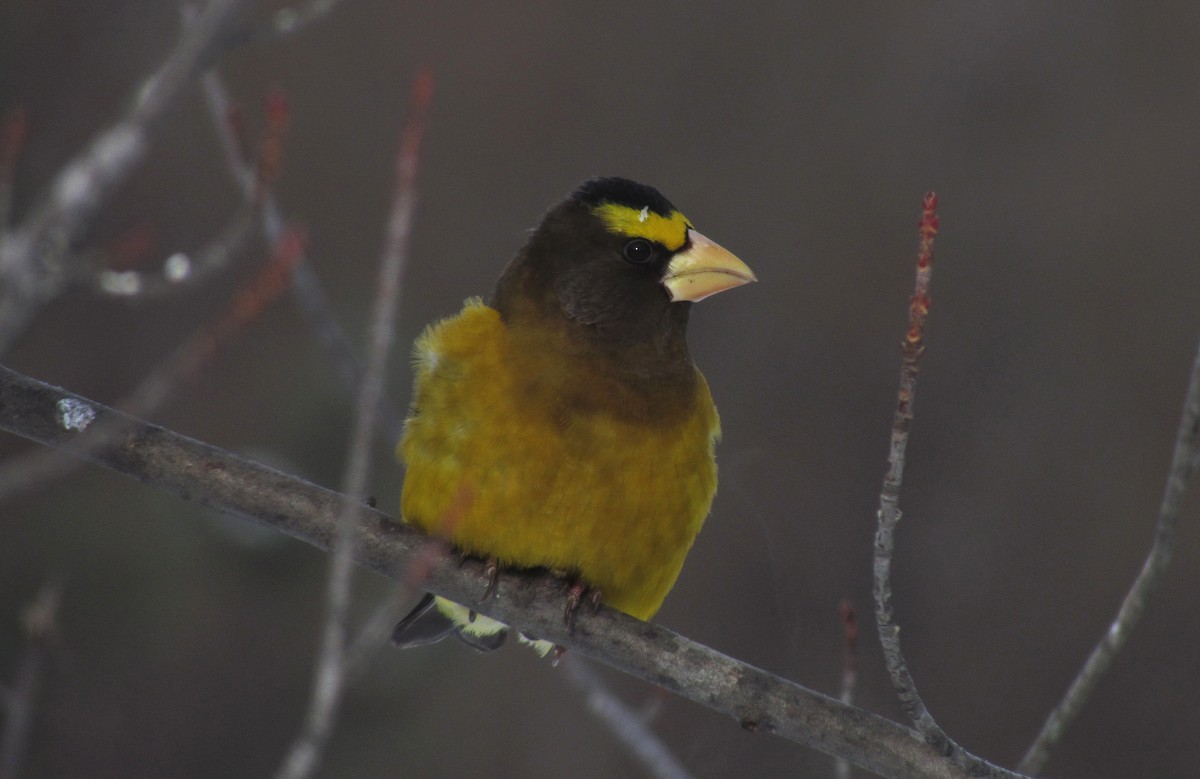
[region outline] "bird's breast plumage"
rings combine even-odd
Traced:
[[[572,351],[565,334],[550,331],[514,332],[494,309],[473,298],[456,317],[432,325],[417,341],[415,397],[399,450],[407,469],[402,498],[402,517],[432,535],[444,537],[468,553],[496,558],[501,565],[549,568],[575,574],[600,591],[606,603],[644,620],[653,615],[674,583],[693,540],[709,510],[717,484],[713,450],[720,428],[705,379],[688,363],[688,379],[656,390],[654,382],[633,381],[606,363]]]

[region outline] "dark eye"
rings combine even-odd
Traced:
[[[643,264],[652,259],[655,253],[654,245],[648,240],[640,238],[636,238],[629,241],[624,245],[623,254],[626,260],[634,264]]]

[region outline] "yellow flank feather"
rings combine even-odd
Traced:
[[[432,535],[446,538],[467,553],[495,557],[501,566],[544,567],[576,575],[601,592],[604,603],[644,620],[655,614],[677,578],[688,551],[709,510],[717,486],[713,450],[720,430],[707,385],[698,372],[691,397],[672,398],[668,414],[650,414],[592,359],[572,352],[565,335],[542,331],[522,335],[507,328],[496,311],[471,298],[458,315],[429,327],[415,344],[415,406],[397,450],[408,467],[401,502],[403,519]],[[676,212],[669,219],[653,214],[637,224],[685,232],[686,221]]]
[[[680,211],[673,211],[665,217],[646,208],[638,209],[618,203],[607,202],[593,209],[611,232],[634,238],[644,238],[657,242],[670,251],[677,251],[687,242],[687,229],[694,227]]]

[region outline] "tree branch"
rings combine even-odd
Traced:
[[[1148,600],[1160,584],[1171,559],[1181,504],[1188,482],[1197,468],[1200,445],[1200,345],[1192,366],[1167,481],[1161,503],[1152,547],[1139,573],[1108,630],[1094,648],[1062,700],[1049,715],[1038,735],[1019,765],[1019,770],[1032,775],[1040,772],[1048,759],[1051,749],[1058,744],[1076,718],[1099,680],[1108,669],[1140,620]]]
[[[362,383],[365,370],[355,353],[351,340],[334,315],[329,300],[306,252],[292,273],[292,292],[316,339],[332,364],[348,394],[352,396]],[[207,106],[224,153],[227,170],[249,198],[257,188],[255,166],[243,156],[229,120],[231,105],[227,92],[218,72],[213,69],[201,79]],[[267,190],[261,210],[262,231],[269,244],[275,244],[284,231],[286,221],[275,195]],[[402,434],[403,415],[386,397],[382,397],[376,412],[379,418],[379,436],[390,444],[399,440]]]
[[[839,607],[839,615],[842,623],[844,640],[843,673],[839,699],[843,704],[852,705],[857,684],[857,645],[858,631],[855,608],[849,599],[842,601]],[[849,779],[851,770],[849,762],[840,757],[835,760],[835,776],[839,779]]]
[[[220,314],[195,332],[143,378],[129,394],[115,404],[123,412],[136,416],[148,416],[157,411],[180,382],[197,374],[259,315],[263,309],[277,298],[303,252],[305,240],[300,231],[292,229],[282,233],[279,241],[275,244],[269,260],[250,283],[241,289]],[[63,455],[61,451],[42,448],[9,458],[0,465],[0,503],[7,502],[23,492],[44,487],[48,482],[65,477],[80,465],[79,461]],[[102,425],[86,425],[90,432],[82,446],[101,446],[110,435],[113,441],[125,432],[122,428],[108,428]]]
[[[390,216],[387,240],[380,266],[372,317],[367,368],[357,394],[356,412],[343,483],[347,495],[338,520],[326,593],[327,612],[315,674],[312,697],[303,732],[293,743],[278,773],[276,779],[304,779],[317,770],[344,694],[347,669],[348,620],[351,602],[356,526],[355,503],[366,493],[371,467],[370,456],[379,404],[383,394],[386,364],[392,341],[400,294],[401,275],[408,257],[408,246],[417,198],[416,179],[420,143],[425,127],[432,86],[432,75],[422,70],[414,84],[408,120],[398,154],[396,188]]]
[[[32,726],[48,648],[56,632],[57,613],[61,602],[62,582],[52,581],[44,586],[26,612],[24,619],[24,630],[27,648],[18,668],[12,687],[0,709],[4,711],[4,726],[0,736],[0,779],[14,779],[21,775],[22,762]]]
[[[928,743],[951,762],[974,776],[1015,776],[1011,772],[989,763],[965,750],[947,735],[930,713],[920,696],[900,646],[900,628],[893,619],[890,576],[894,547],[894,534],[901,517],[899,500],[920,359],[924,351],[923,338],[925,320],[930,306],[928,291],[932,268],[932,242],[938,231],[937,198],[932,191],[925,195],[922,216],[919,223],[920,240],[914,293],[911,298],[909,326],[902,344],[903,360],[891,435],[887,468],[880,497],[874,559],[874,596],[877,627],[887,669],[905,711]]]
[[[212,0],[184,35],[163,64],[140,86],[129,110],[117,123],[98,134],[87,149],[65,165],[41,203],[21,225],[6,233],[0,247],[0,354],[4,353],[40,307],[59,293],[69,278],[64,259],[71,246],[117,186],[126,180],[146,155],[150,136],[196,74],[209,62],[247,0]]]
[[[691,641],[671,631],[602,606],[596,614],[580,613],[571,634],[562,623],[562,583],[551,575],[516,572],[502,572],[495,598],[475,606],[479,612],[508,623],[522,632],[550,640],[736,719],[746,730],[770,733],[828,754],[845,756],[851,763],[888,777],[968,777],[968,772],[945,761],[913,731],[870,712],[854,708]],[[81,447],[88,460],[205,506],[267,525],[328,551],[344,496],[329,490],[163,428],[120,414],[102,405],[0,366],[0,428],[53,447],[77,451],[90,425],[121,426],[129,432],[99,447]],[[407,567],[427,552],[426,537],[373,508],[358,507],[354,561],[396,581],[403,581]],[[423,588],[458,602],[473,603],[487,581],[478,560],[460,566],[457,555],[442,555],[431,563]],[[81,426],[78,415],[69,429],[60,409],[90,410],[90,423]]]
[[[632,710],[604,685],[600,677],[585,661],[567,655],[561,664],[568,680],[584,695],[589,710],[629,752],[648,773],[657,779],[692,779],[691,775],[670,750],[648,727],[648,718]]]

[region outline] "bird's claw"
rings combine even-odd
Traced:
[[[490,556],[485,560],[484,567],[484,573],[488,581],[483,594],[481,601],[486,601],[495,595],[498,585],[500,571],[500,567],[496,558]]]
[[[494,596],[497,590],[500,572],[500,566],[498,560],[493,556],[483,557],[483,572],[488,581],[478,602],[482,603]],[[469,553],[460,551],[459,558],[459,567],[464,566],[469,559],[480,559]]]
[[[564,611],[564,621],[569,633],[574,631],[575,618],[580,606],[586,601],[591,605],[593,614],[598,612],[601,600],[601,590],[591,587],[577,579],[570,587],[567,594]]]

